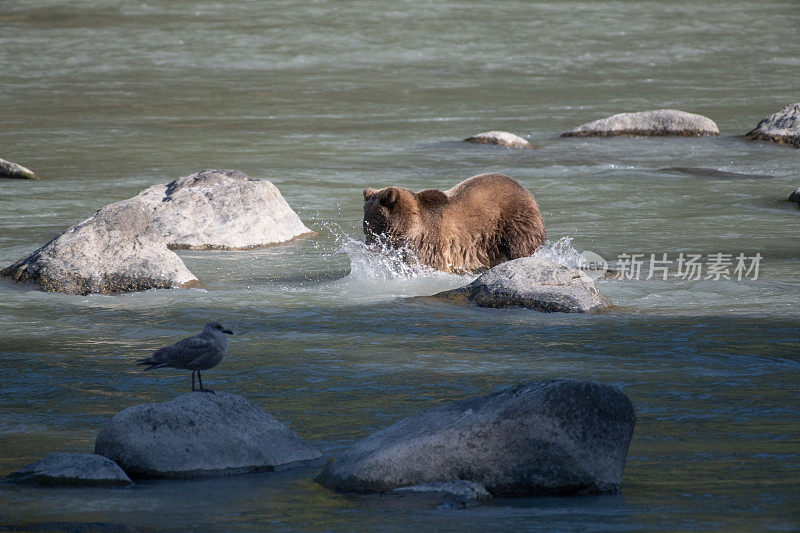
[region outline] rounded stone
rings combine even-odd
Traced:
[[[464,139],[464,142],[483,144],[490,144],[516,148],[532,148],[533,146],[530,142],[523,138],[508,132],[494,130],[480,133]]]
[[[169,183],[152,186],[135,197],[145,203],[151,211],[152,226],[165,238],[169,247],[175,249],[222,249],[239,250],[287,242],[299,236],[312,234],[285,200],[276,186],[268,180],[255,179],[238,170],[217,170],[209,169],[179,178]]]
[[[501,308],[517,306],[545,312],[561,312],[596,313],[612,305],[607,298],[600,294],[592,278],[584,272],[544,259],[533,257],[525,257],[502,263],[488,270],[471,283],[460,288],[435,294],[433,298],[442,298],[457,302],[465,300],[480,307]]]
[[[132,484],[131,480],[117,464],[106,458],[98,455],[77,453],[50,453],[44,458],[25,466],[8,476],[7,480],[16,483],[55,486],[122,486]]]
[[[38,179],[34,172],[23,166],[0,158],[0,178],[19,179],[26,179],[33,180]]]
[[[188,478],[227,475],[278,470],[311,464],[322,458],[322,454],[257,405],[238,395],[219,392],[215,394],[196,392],[183,394],[167,402],[135,405],[117,413],[103,428],[95,441],[95,452],[117,462],[131,477],[148,478]]]
[[[636,136],[696,136],[719,135],[719,128],[710,118],[700,115],[672,109],[660,109],[654,110],[630,113],[621,113],[602,119],[586,123],[562,134],[561,137],[604,137],[625,135]]]
[[[620,489],[624,467],[636,420],[633,406],[626,396],[609,385],[589,381],[553,380],[521,385],[493,394],[439,406],[400,421],[361,440],[325,468],[316,479],[325,487],[345,492],[373,493],[420,485],[432,491],[433,484],[464,480],[482,485],[493,496],[522,496],[614,492]]]

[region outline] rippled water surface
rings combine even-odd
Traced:
[[[208,290],[151,291],[120,296],[46,294],[0,279],[0,476],[53,451],[92,452],[96,433],[113,414],[131,404],[166,400],[189,387],[188,372],[141,373],[133,361],[198,330],[212,318],[235,330],[226,360],[205,375],[208,385],[251,398],[332,458],[379,427],[435,405],[493,391],[525,381],[562,377],[603,380],[622,389],[636,406],[638,419],[620,495],[590,497],[498,499],[485,506],[452,510],[400,507],[384,498],[356,498],[331,493],[312,482],[316,469],[198,481],[143,482],[123,490],[0,488],[0,525],[91,521],[147,528],[326,530],[793,530],[800,527],[800,311],[799,211],[783,200],[800,184],[800,151],[745,140],[740,136],[787,103],[800,101],[800,18],[796,2],[467,2],[141,2],[28,0],[0,2],[0,157],[24,164],[44,177],[40,182],[0,181],[0,267],[11,263],[110,202],[203,168],[236,168],[274,183],[317,236],[248,252],[179,252]],[[362,187],[446,188],[476,173],[505,172],[534,192],[551,238],[545,252],[564,259],[589,250],[624,268],[625,256],[644,254],[640,278],[598,282],[616,307],[601,316],[548,315],[524,310],[486,310],[415,298],[462,285],[473,278],[405,269],[389,258],[368,253],[361,244]],[[560,132],[616,112],[675,108],[710,116],[722,130],[715,138],[560,139]],[[676,277],[680,254],[732,254],[728,279]],[[490,128],[510,131],[533,140],[534,151],[467,145],[457,141]],[[734,257],[760,258],[758,272],[736,278]],[[651,254],[672,261],[667,280],[649,274]]]

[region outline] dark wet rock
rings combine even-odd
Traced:
[[[470,284],[460,288],[439,293],[432,297],[458,302],[469,301],[480,307],[499,308],[518,306],[545,312],[564,312],[595,313],[612,305],[607,298],[600,294],[593,280],[584,272],[544,259],[532,257],[526,257],[502,263],[485,272]]]
[[[148,209],[141,201],[127,200],[109,205],[99,210],[91,217],[69,228],[60,235],[26,257],[0,271],[0,275],[11,277],[18,282],[35,282],[40,290],[83,295],[93,293],[110,294],[142,290],[199,286],[199,282],[176,254],[168,249],[162,237],[151,227]]]
[[[626,396],[609,385],[589,381],[553,380],[522,385],[493,394],[440,406],[400,421],[361,440],[325,468],[316,480],[325,487],[343,492],[370,493],[391,491],[403,487],[464,480],[480,484],[493,496],[566,495],[580,493],[617,492],[620,488],[628,449],[635,425],[634,407]]]
[[[624,135],[645,136],[696,136],[719,135],[718,126],[709,118],[704,116],[673,109],[661,109],[630,113],[621,113],[602,119],[586,123],[562,134],[561,137],[603,137]]]
[[[7,480],[16,483],[55,486],[122,486],[132,484],[131,480],[117,464],[106,458],[98,455],[77,453],[51,453],[44,458],[25,466],[8,476]]]
[[[800,103],[795,103],[786,106],[779,111],[760,121],[756,127],[745,135],[749,139],[776,143],[790,146],[796,148],[800,148]]]
[[[496,131],[489,131],[477,134],[468,138],[464,139],[464,142],[483,144],[491,144],[517,148],[532,148],[532,144],[525,139],[509,132],[494,130]]]
[[[152,186],[135,197],[150,207],[153,227],[163,235],[170,248],[209,249],[245,249],[287,242],[299,236],[313,233],[303,223],[287,203],[276,186],[269,181],[252,178],[238,170],[215,170],[209,169],[179,178],[169,183]]]
[[[227,475],[280,470],[317,463],[323,455],[307,444],[302,439],[257,405],[238,395],[218,392],[214,394],[195,392],[181,395],[167,402],[135,405],[116,414],[99,433],[95,445],[95,452],[116,462],[133,478],[186,478]]]
[[[791,193],[788,199],[789,202],[793,202],[798,203],[798,204],[800,208],[800,187]]]
[[[21,179],[28,179],[33,180],[38,179],[34,172],[23,166],[0,158],[0,178]]]
[[[766,179],[776,177],[768,174],[757,174],[726,171],[711,168],[697,167],[667,167],[659,169],[657,172],[683,174],[706,178],[725,179]]]

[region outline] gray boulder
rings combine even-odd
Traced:
[[[483,144],[491,144],[517,148],[532,148],[533,146],[530,142],[523,138],[508,132],[495,130],[481,133],[475,135],[464,139],[464,142]]]
[[[96,439],[95,452],[116,462],[132,477],[155,478],[187,478],[226,475],[278,470],[317,463],[323,456],[260,407],[237,395],[218,392],[214,394],[195,392],[181,395],[167,402],[135,405],[116,414],[103,428]]]
[[[8,476],[7,480],[16,483],[55,486],[122,486],[132,484],[131,480],[117,464],[106,458],[98,455],[77,453],[50,453],[44,458],[25,466]]]
[[[647,136],[696,136],[719,135],[719,127],[709,118],[704,116],[673,109],[660,109],[640,112],[618,114],[602,119],[586,123],[562,134],[561,137],[604,137],[624,135]]]
[[[163,235],[170,248],[207,249],[226,249],[237,250],[286,242],[296,237],[312,233],[289,206],[277,188],[270,181],[252,178],[237,170],[213,170],[209,169],[179,178],[169,183],[152,186],[135,197],[143,202],[150,208],[153,227]]]
[[[786,106],[779,111],[760,121],[756,127],[745,135],[748,139],[771,142],[790,146],[796,148],[800,148],[800,103],[795,103]]]
[[[21,179],[29,179],[34,180],[38,178],[31,170],[21,165],[0,158],[0,178]]]
[[[325,468],[316,479],[327,488],[346,492],[367,493],[391,491],[401,487],[464,480],[481,484],[493,496],[566,495],[580,493],[614,492],[619,490],[628,449],[635,425],[634,407],[626,396],[609,385],[589,381],[553,380],[522,385],[490,395],[440,406],[400,421],[361,440]]]
[[[432,297],[458,302],[469,301],[480,307],[499,308],[518,306],[545,312],[563,312],[596,313],[612,305],[607,298],[600,294],[592,278],[582,271],[575,269],[544,259],[533,257],[525,257],[502,263],[485,272],[474,281],[464,287],[439,293]]]
[[[60,235],[26,257],[0,271],[0,275],[22,282],[35,282],[41,290],[83,295],[93,293],[109,294],[160,288],[196,287],[200,283],[176,254],[168,249],[162,237],[151,227],[148,209],[141,201],[127,200],[108,205],[96,212],[92,217],[69,228]]]

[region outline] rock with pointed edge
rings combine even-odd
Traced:
[[[199,282],[175,253],[169,250],[162,237],[150,226],[149,209],[139,200],[126,200],[105,206],[89,218],[71,227],[31,254],[2,270],[0,274],[21,282],[35,282],[42,291],[84,295],[92,293],[111,294],[152,289],[177,288],[188,288],[199,286]]]
[[[779,111],[760,121],[756,127],[745,135],[749,139],[776,143],[790,146],[796,148],[800,148],[800,102],[792,104],[786,106]]]

